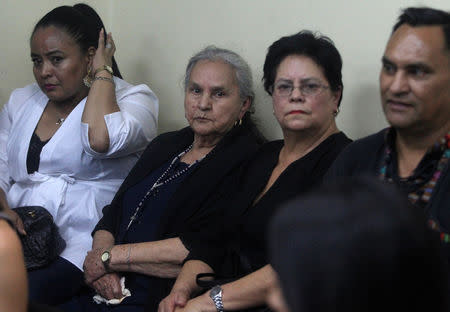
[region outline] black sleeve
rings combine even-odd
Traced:
[[[236,250],[237,249],[232,247],[239,243],[235,239],[235,234],[240,230],[234,223],[230,226],[225,226],[222,219],[222,222],[211,222],[211,225],[207,231],[212,235],[208,236],[204,236],[199,239],[190,233],[189,233],[180,237],[184,245],[189,249],[189,253],[184,262],[191,260],[200,260],[209,265],[218,276],[224,277],[233,273],[238,269],[235,268],[239,265]]]
[[[233,149],[240,153],[241,160],[240,164],[221,180],[214,192],[202,205],[201,209],[201,213],[196,212],[196,219],[191,226],[177,234],[189,253],[185,261],[192,260],[200,260],[206,263],[216,271],[222,266],[224,257],[231,251],[230,246],[234,240],[233,236],[236,232],[236,227],[240,220],[243,214],[243,206],[239,197],[242,186],[242,181],[246,175],[247,169],[252,160],[258,153],[260,145],[255,142],[254,136],[246,134],[243,138],[239,139],[242,142],[238,144],[234,138]]]
[[[113,236],[116,236],[116,230],[117,230],[119,226],[118,224],[120,219],[121,212],[121,206],[119,205],[114,204],[114,200],[110,205],[106,205],[102,210],[103,214],[102,218],[99,221],[92,232],[93,236],[95,232],[100,230],[104,230],[109,232],[113,234]]]
[[[181,241],[190,252],[185,260],[200,260],[208,264],[218,275],[222,271],[225,262],[230,263],[234,263],[235,247],[238,243],[237,239],[240,227],[242,222],[246,207],[245,203],[248,197],[246,193],[243,189],[244,181],[248,173],[248,167],[257,151],[253,151],[247,159],[239,167],[235,172],[222,181],[221,186],[205,205],[205,211],[209,211],[207,215],[203,216],[203,222],[197,222],[201,227],[194,226],[191,230],[185,231],[179,235]]]
[[[356,141],[350,144],[340,153],[327,172],[323,180],[324,183],[333,183],[341,177],[346,177],[358,175],[372,175],[376,174],[380,159],[382,156],[384,143],[384,130],[383,130],[375,134]]]
[[[352,164],[354,164],[354,160],[352,158],[352,148],[351,143],[338,155],[336,159],[328,170],[324,177],[323,182],[330,183],[335,181],[341,177],[351,175],[352,169]]]
[[[191,260],[200,260],[212,267],[215,272],[220,271],[223,260],[230,251],[230,246],[232,238],[231,233],[235,232],[237,218],[231,217],[230,213],[234,214],[241,214],[236,211],[230,212],[239,206],[233,205],[233,198],[237,191],[238,184],[235,177],[228,177],[226,181],[218,194],[209,200],[206,206],[209,207],[209,213],[201,218],[203,219],[197,221],[195,226],[179,234],[179,237],[183,244],[190,251],[184,262]]]

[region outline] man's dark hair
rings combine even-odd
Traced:
[[[407,24],[413,27],[420,26],[441,26],[444,34],[446,45],[447,50],[450,50],[450,13],[441,10],[425,7],[410,7],[403,10],[401,15],[399,17],[397,22],[394,26],[392,32],[395,32],[402,24]]]

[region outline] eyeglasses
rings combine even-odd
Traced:
[[[282,97],[286,97],[290,96],[295,88],[299,88],[300,91],[303,96],[314,96],[320,94],[324,90],[329,88],[329,86],[324,85],[318,82],[314,81],[303,82],[300,86],[296,87],[291,83],[286,82],[282,81],[277,83],[271,87],[271,91],[274,95]]]

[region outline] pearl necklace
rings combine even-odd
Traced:
[[[193,145],[191,144],[190,146],[175,157],[172,161],[169,166],[146,193],[137,206],[134,213],[131,218],[127,226],[126,231],[127,231],[137,218],[139,212],[142,208],[145,201],[149,196],[149,195],[153,194],[156,189],[166,184],[180,176],[189,170],[191,167],[204,159],[204,157],[195,161],[188,166],[181,170],[174,173],[173,175],[166,178],[166,176],[172,168],[176,162],[180,160],[183,155],[184,155],[192,149]]]

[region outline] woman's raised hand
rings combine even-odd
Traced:
[[[112,66],[112,58],[116,50],[114,42],[112,38],[112,34],[108,32],[106,39],[106,43],[105,45],[104,35],[105,37],[104,29],[102,28],[99,35],[98,47],[95,53],[92,64],[92,71],[95,75],[95,71],[105,65]]]

